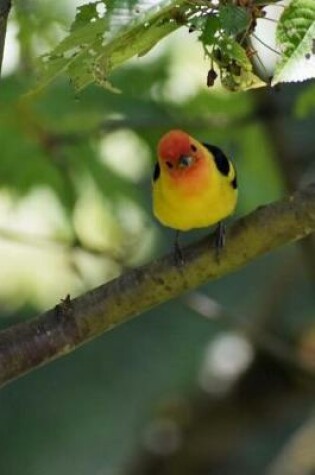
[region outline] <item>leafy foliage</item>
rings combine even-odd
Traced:
[[[81,90],[93,81],[104,87],[111,88],[108,77],[113,70],[135,55],[142,55],[148,52],[159,40],[182,25],[180,19],[181,11],[179,7],[183,0],[175,1],[164,0],[155,7],[147,8],[147,1],[137,2],[137,9],[125,8],[121,7],[122,2],[101,0],[79,7],[75,20],[71,27],[69,35],[50,53],[43,57],[42,64],[42,75],[41,88],[63,71],[67,70],[71,81],[76,89]]]
[[[301,81],[315,77],[315,53],[314,49],[315,29],[315,2],[312,0],[292,0],[288,7],[284,11],[279,22],[277,30],[277,40],[282,53],[281,58],[278,63],[273,80],[273,84],[280,82],[292,82]]]
[[[265,16],[261,6],[252,7],[250,3],[242,2],[238,4],[231,2],[212,4],[203,1],[194,3],[188,0],[168,0],[156,1],[154,6],[145,0],[135,0],[127,2],[120,0],[96,0],[79,7],[68,36],[41,60],[41,80],[38,88],[43,87],[61,73],[66,70],[76,90],[80,90],[93,82],[117,92],[110,82],[109,77],[115,69],[134,56],[143,56],[164,37],[184,25],[199,32],[199,39],[210,62],[209,86],[214,83],[217,73],[212,73],[214,62],[219,70],[222,85],[229,90],[234,91],[263,86],[264,83],[253,69],[252,56],[247,49],[250,34],[255,30],[256,20]],[[280,21],[277,36],[282,52],[273,82],[304,80],[314,76],[314,55],[311,50],[315,30],[314,13],[315,6],[313,0],[295,0],[285,9]]]
[[[253,66],[242,43],[248,34],[251,28],[251,18],[249,13],[244,7],[240,7],[232,4],[219,5],[210,9],[199,12],[201,14],[191,20],[191,26],[195,29],[200,31],[199,39],[203,46],[206,56],[209,57],[211,66],[210,75],[213,68],[213,62],[218,66],[222,85],[227,89],[232,91],[243,90],[254,87],[259,87],[264,84],[261,79],[252,72]]]
[[[237,35],[243,32],[248,33],[251,24],[249,12],[243,7],[228,4],[215,7],[202,8],[183,0],[157,2],[156,6],[148,9],[145,1],[134,2],[127,8],[118,0],[109,2],[98,0],[93,3],[89,3],[78,8],[76,17],[70,29],[70,34],[50,53],[44,56],[41,62],[42,69],[40,87],[44,86],[66,69],[76,90],[80,90],[92,82],[114,90],[109,81],[109,76],[113,70],[135,55],[141,56],[145,54],[161,39],[182,25],[186,25],[201,32],[199,37],[209,58],[218,64],[223,85],[231,90],[245,89],[251,87],[261,86],[262,82],[252,72],[252,64],[246,56],[244,48],[237,39]],[[223,61],[218,58],[218,48],[222,49]]]

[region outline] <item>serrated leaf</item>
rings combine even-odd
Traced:
[[[293,0],[284,11],[279,21],[277,29],[277,40],[279,47],[282,52],[281,57],[277,65],[272,83],[274,85],[280,82],[293,82],[302,81],[315,77],[315,53],[313,48],[315,35],[315,0]]]
[[[222,5],[219,9],[219,20],[221,24],[221,28],[224,30],[225,34],[234,36],[240,33],[246,29],[249,24],[250,20],[250,16],[247,10],[243,7],[232,5]]]
[[[142,0],[137,2],[137,7],[143,12],[139,15],[127,8],[122,8],[122,1],[98,1],[79,8],[75,21],[68,36],[50,53],[41,60],[41,79],[37,90],[41,89],[63,72],[67,71],[71,81],[77,90],[81,90],[89,84],[95,82],[102,86],[109,87],[108,77],[112,71],[124,62],[137,54],[143,54],[149,50],[162,38],[179,27],[182,23],[178,20],[180,13],[180,6],[185,0],[164,0],[159,2],[153,7],[148,8],[148,1]],[[103,3],[107,8],[105,15],[99,15],[97,6]],[[117,5],[117,11],[113,8]]]

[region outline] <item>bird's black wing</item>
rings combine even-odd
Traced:
[[[160,166],[158,162],[156,162],[153,173],[153,181],[156,182],[160,175]]]
[[[216,146],[205,143],[202,144],[210,151],[210,153],[213,155],[215,163],[218,169],[222,175],[227,176],[229,176],[228,175],[230,171],[230,163],[226,156],[220,148]]]
[[[230,162],[222,150],[218,147],[207,143],[203,143],[203,144],[209,151],[212,154],[217,168],[222,175],[227,176],[229,175],[231,168],[231,164]],[[232,186],[235,190],[237,187],[237,180],[235,168],[233,166],[235,175],[231,183]]]

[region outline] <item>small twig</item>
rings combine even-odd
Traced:
[[[9,14],[11,7],[11,0],[0,0],[0,74],[1,76],[2,65],[4,50],[6,34],[7,26],[7,22]]]
[[[280,56],[280,55],[279,51],[276,50],[259,38],[256,34],[252,33],[252,36],[265,47],[276,54]]]
[[[262,17],[258,19],[269,21],[277,24],[278,22],[279,21],[271,18],[266,17]]]

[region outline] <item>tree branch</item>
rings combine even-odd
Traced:
[[[227,237],[227,243],[218,262],[214,250],[214,242],[207,237],[200,241],[185,248],[183,252],[185,264],[180,267],[175,266],[173,255],[163,257],[143,267],[126,272],[120,277],[73,300],[68,297],[54,308],[35,319],[0,332],[0,384],[4,384],[30,370],[46,363],[73,350],[82,344],[109,330],[152,307],[173,298],[210,280],[214,280],[237,270],[252,260],[286,243],[300,239],[315,231],[315,183],[307,188],[286,199],[259,208],[230,227]]]
[[[7,21],[8,17],[11,7],[11,0],[0,0],[0,75],[2,74],[1,73],[3,57],[5,41],[7,25]]]

